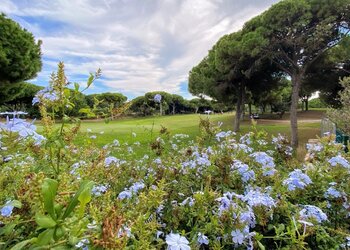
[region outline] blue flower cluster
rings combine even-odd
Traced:
[[[350,164],[349,163],[346,159],[339,155],[334,157],[333,157],[327,161],[331,164],[330,165],[334,167],[335,166],[339,164],[340,165],[345,168],[350,168]]]
[[[221,140],[221,139],[229,137],[232,133],[232,131],[228,130],[230,131],[222,131],[220,132],[215,135],[216,139],[216,140],[220,142]]]
[[[167,250],[190,250],[189,241],[183,236],[182,236],[179,234],[178,234],[171,233],[166,236],[166,242],[168,246]]]
[[[199,245],[207,245],[209,244],[209,240],[207,236],[206,235],[202,233],[198,233],[198,236],[197,241]]]
[[[292,156],[293,150],[293,148],[287,144],[289,144],[289,143],[286,137],[280,134],[277,135],[279,136],[272,138],[272,143],[275,144],[275,149],[280,152],[282,152],[288,156]]]
[[[305,205],[302,207],[304,207],[299,213],[301,219],[304,220],[311,219],[315,220],[319,223],[321,223],[328,220],[327,216],[319,207],[312,205]]]
[[[1,216],[6,217],[10,217],[12,213],[14,206],[12,205],[12,201],[10,200],[11,201],[7,201],[0,211]]]
[[[239,245],[246,244],[247,248],[247,250],[253,250],[253,244],[252,237],[255,236],[255,233],[249,231],[249,227],[245,227],[243,230],[237,229],[236,229],[231,232],[232,242],[236,244],[234,245]]]
[[[237,170],[238,172],[241,176],[242,181],[245,183],[249,182],[251,180],[255,180],[255,174],[253,170],[249,170],[249,166],[246,164],[245,164],[238,160],[235,160],[231,166],[231,170]]]
[[[324,195],[326,199],[327,198],[341,198],[342,196],[341,192],[338,191],[334,186],[335,185],[330,185],[332,186],[328,188]]]
[[[100,196],[106,192],[108,190],[109,186],[110,185],[95,185],[92,190],[92,194],[94,194],[96,196]]]
[[[109,167],[109,166],[114,164],[115,165],[119,163],[121,161],[115,157],[111,156],[108,157],[106,157],[104,162],[107,167]]]
[[[35,143],[35,145],[40,145],[46,138],[36,132],[36,127],[33,123],[33,122],[30,123],[24,120],[25,119],[15,118],[9,119],[9,117],[6,118],[6,123],[0,123],[0,132],[2,130],[10,132],[17,132],[21,138],[30,138],[34,139]]]
[[[274,199],[265,191],[266,192],[262,192],[258,189],[251,189],[246,193],[242,199],[243,201],[247,202],[250,207],[263,206],[270,208],[276,206]]]
[[[33,105],[45,102],[45,101],[49,101],[53,102],[59,100],[58,94],[56,93],[52,87],[45,87],[45,88],[39,91],[35,96],[32,101],[32,105]]]
[[[162,96],[160,94],[156,94],[154,97],[154,101],[158,103],[160,103],[162,99]]]
[[[313,143],[310,143],[306,144],[306,149],[307,149],[309,153],[317,152],[321,152],[324,148],[321,144]]]
[[[120,193],[119,192],[118,198],[121,199],[128,199],[132,197],[134,195],[132,194],[137,194],[139,190],[143,189],[145,186],[146,185],[142,182],[136,182],[131,186]]]
[[[269,176],[274,175],[276,171],[275,166],[274,159],[265,152],[256,152],[250,155],[257,163],[258,163],[262,165],[263,169],[263,175],[265,176]]]
[[[297,169],[289,173],[289,178],[283,181],[283,185],[284,185],[288,186],[288,190],[290,191],[294,191],[296,189],[303,189],[308,185],[312,183],[312,182],[308,175],[304,174],[300,169]]]

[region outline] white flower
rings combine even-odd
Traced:
[[[189,242],[185,237],[181,236],[178,234],[171,233],[166,236],[166,242],[168,245],[168,250],[190,250]]]
[[[209,244],[209,240],[207,236],[201,233],[198,233],[198,236],[197,241],[200,245],[204,244],[207,245]]]

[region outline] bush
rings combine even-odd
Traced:
[[[1,215],[0,239],[3,248],[20,247],[55,249],[165,249],[233,249],[254,249],[336,249],[349,244],[349,196],[350,192],[348,155],[343,152],[342,145],[336,144],[333,137],[322,138],[319,145],[308,145],[308,159],[302,163],[295,160],[287,139],[282,136],[270,139],[265,132],[255,130],[240,137],[230,131],[222,131],[207,120],[200,121],[200,135],[196,141],[188,141],[188,136],[181,134],[172,135],[165,127],[150,143],[143,156],[138,157],[135,152],[141,145],[134,139],[129,144],[121,145],[115,140],[101,148],[95,146],[96,135],[88,134],[81,145],[75,145],[74,139],[79,129],[79,121],[62,122],[58,130],[53,121],[54,114],[46,113],[47,107],[64,112],[62,104],[68,102],[70,97],[57,92],[62,82],[56,81],[52,87],[53,91],[39,102],[43,118],[43,138],[34,131],[34,127],[23,120],[15,119],[1,125],[1,138],[2,156],[0,182],[2,192],[0,193]]]
[[[315,98],[309,101],[309,108],[327,108],[327,104],[322,100],[319,98]]]

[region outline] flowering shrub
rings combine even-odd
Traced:
[[[331,136],[322,138],[319,147],[308,147],[310,157],[303,163],[293,158],[291,149],[287,144],[287,139],[282,136],[270,139],[265,132],[255,130],[240,137],[230,131],[222,131],[207,120],[200,121],[200,136],[194,141],[190,141],[187,135],[180,134],[172,135],[164,128],[139,158],[133,150],[138,144],[121,145],[116,139],[102,148],[96,147],[90,134],[85,139],[88,143],[76,146],[74,139],[79,130],[79,121],[70,119],[68,115],[72,96],[66,89],[68,83],[64,75],[63,64],[59,64],[59,72],[52,77],[51,86],[45,91],[38,94],[34,105],[39,105],[42,115],[43,132],[39,136],[33,124],[17,118],[9,119],[1,125],[0,196],[0,248],[61,249],[253,249],[339,249],[349,247],[350,209],[349,157]],[[54,116],[57,111],[63,116],[61,124],[55,124]],[[92,75],[88,82],[88,86],[98,75]]]

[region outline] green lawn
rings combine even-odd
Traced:
[[[92,132],[88,134],[92,135],[96,135],[97,139],[94,140],[97,145],[102,146],[113,141],[114,139],[118,139],[121,143],[138,141],[142,143],[149,142],[150,138],[155,138],[162,126],[166,127],[170,132],[171,134],[182,133],[190,135],[193,139],[199,132],[199,119],[208,117],[213,123],[223,122],[222,128],[225,130],[232,129],[234,116],[234,113],[225,113],[227,114],[209,115],[211,116],[195,114],[140,118],[129,118],[120,120],[110,121],[108,124],[103,121],[82,121],[81,134],[87,134],[87,130],[91,128]],[[289,121],[272,120],[266,121],[266,119],[262,125],[258,119],[258,128],[266,130],[270,134],[276,134],[280,133],[289,135],[290,133]],[[299,124],[299,135],[301,144],[305,143],[310,138],[315,138],[320,132],[320,123],[313,121],[309,122],[305,121]],[[243,122],[241,129],[241,133],[247,133],[251,128],[251,124],[249,120]],[[132,133],[136,133],[136,138],[132,137]],[[78,139],[78,143],[82,143],[81,139]],[[103,135],[99,133],[103,131]]]

